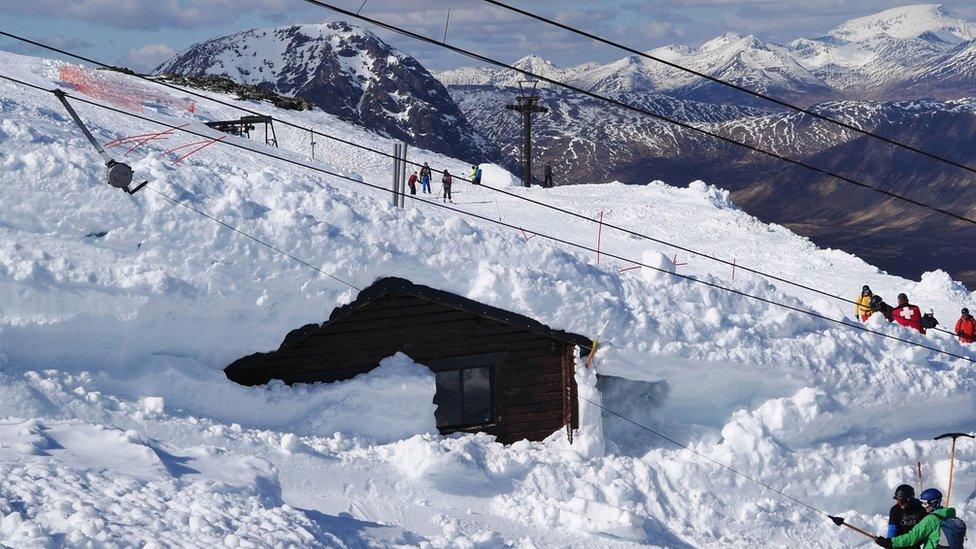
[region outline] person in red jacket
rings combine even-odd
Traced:
[[[927,333],[921,322],[922,316],[921,309],[917,306],[909,303],[907,295],[903,293],[898,295],[898,306],[894,308],[892,314],[895,321],[901,325],[915,329],[923,334]]]
[[[956,333],[962,343],[972,343],[976,342],[976,319],[969,312],[968,308],[963,308],[961,311],[961,317],[957,322],[955,328]]]

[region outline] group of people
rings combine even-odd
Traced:
[[[914,488],[906,484],[897,487],[894,494],[895,504],[891,507],[886,535],[875,537],[876,544],[886,548],[909,548],[932,549],[944,547],[951,549],[962,548],[966,532],[965,522],[955,516],[955,508],[942,506],[942,492],[935,488],[927,488],[916,499]]]
[[[934,316],[934,311],[930,308],[924,315],[918,306],[910,303],[906,294],[902,293],[897,296],[898,302],[896,307],[889,306],[880,296],[874,294],[869,286],[864,285],[855,306],[855,316],[865,323],[874,313],[881,313],[888,322],[894,321],[903,326],[912,328],[923,334],[939,325],[939,321]],[[976,319],[970,313],[968,308],[961,308],[961,318],[956,323],[954,331],[962,343],[976,343]]]
[[[432,171],[428,164],[425,162],[419,171],[414,171],[408,178],[407,183],[411,195],[417,195],[417,183],[419,182],[421,186],[421,193],[426,194],[433,194],[431,189]],[[442,173],[441,181],[442,185],[442,201],[453,203],[452,194],[453,177],[446,168]],[[474,185],[481,185],[482,171],[480,167],[473,165],[471,169],[470,180]]]

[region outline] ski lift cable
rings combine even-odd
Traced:
[[[480,187],[520,200],[524,201],[595,224],[601,224],[606,227],[639,238],[663,245],[679,251],[695,255],[763,277],[853,305],[860,305],[857,301],[822,290],[726,259],[658,238],[564,208],[503,189],[482,183]],[[369,146],[357,143],[284,120],[269,116],[248,108],[221,100],[189,89],[136,74],[137,78],[228,107],[255,115],[266,116],[276,122],[367,151],[390,158],[395,158],[392,154]],[[106,68],[113,67],[103,62],[0,30],[0,34],[32,45],[50,50],[79,60]],[[467,182],[473,182],[469,179],[459,175],[452,177]],[[937,328],[933,330],[952,335],[956,335],[949,331]],[[422,168],[421,163],[407,160],[407,163]]]
[[[419,41],[441,47],[484,63],[515,71],[527,77],[552,84],[591,98],[603,101],[621,108],[636,112],[709,137],[767,156],[852,185],[866,189],[915,206],[933,211],[972,224],[976,224],[976,219],[935,206],[926,203],[892,191],[839,174],[827,169],[746,143],[682,121],[564,82],[526,70],[485,55],[431,38],[409,30],[374,18],[359,14],[320,0],[303,0],[303,1],[374,25]]]
[[[972,363],[976,363],[976,359],[946,350],[875,330],[859,324],[854,324],[806,309],[725,286],[689,275],[682,274],[609,252],[601,251],[601,255],[667,274],[678,279],[686,280],[767,304],[775,306],[887,339],[900,342]],[[465,210],[454,206],[424,199],[414,195],[406,195],[416,202],[447,210],[492,224],[518,231],[524,231],[556,243],[595,254],[596,248],[552,235],[526,229],[519,226]],[[249,147],[231,140],[224,140],[217,143],[230,146],[240,150],[274,159],[306,169],[352,182],[356,184],[385,192],[390,190],[385,187],[365,182],[347,175],[265,151]],[[202,133],[111,106],[65,94],[74,100],[126,116],[138,119],[189,134],[205,138],[210,137]],[[56,90],[48,89],[0,73],[0,78],[48,93],[54,94]],[[321,273],[326,273],[305,262],[301,263]],[[355,287],[343,280],[344,284]],[[271,248],[286,254],[276,248]]]
[[[786,101],[698,71],[622,44],[547,17],[508,4],[498,0],[482,0],[490,4],[573,33],[595,41],[668,66],[755,97],[836,125],[857,133],[874,138],[886,143],[956,167],[976,174],[976,168],[925,150],[853,125]]]

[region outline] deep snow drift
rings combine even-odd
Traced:
[[[370,375],[332,386],[244,388],[226,381],[220,369],[242,355],[274,348],[291,328],[326,319],[332,308],[352,300],[354,291],[239,236],[147,190],[131,198],[105,185],[97,158],[51,95],[0,81],[0,419],[0,543],[20,547],[94,544],[232,546],[623,546],[635,543],[672,547],[849,546],[865,542],[818,515],[612,417],[574,448],[559,433],[546,442],[501,446],[485,435],[434,436],[425,370],[400,355]],[[670,276],[606,260],[409,200],[405,210],[391,208],[388,194],[217,144],[175,166],[164,151],[197,138],[177,135],[127,157],[152,185],[361,288],[380,276],[400,276],[534,317],[553,326],[593,336],[607,322],[598,371],[616,376],[598,383],[605,405],[790,494],[881,533],[893,486],[912,481],[915,462],[922,461],[927,483],[945,488],[949,447],[929,439],[942,431],[966,431],[976,419],[973,365]],[[765,225],[735,208],[724,191],[700,182],[681,190],[657,182],[639,187],[616,184],[513,191],[606,220],[852,298],[864,282],[890,300],[904,290],[948,325],[962,304],[976,307],[976,296],[938,271],[915,283],[886,275],[846,253],[820,249],[780,227]],[[604,229],[602,249],[842,319],[854,307],[766,281],[687,254]],[[455,196],[458,207],[545,234],[596,244],[597,227],[459,182]],[[387,187],[389,160],[320,140],[315,164]],[[388,151],[390,142],[320,113],[293,113],[259,105],[260,110]],[[0,73],[54,87],[59,63],[0,53]],[[101,141],[155,130],[148,124],[78,104]],[[953,499],[971,525],[975,448],[962,444]],[[146,104],[145,114],[185,122],[238,116],[200,100],[195,112]],[[873,319],[871,327],[971,357],[975,352],[940,334],[923,337]],[[278,127],[281,154],[310,163],[307,135]],[[464,174],[469,165],[415,149],[412,158]],[[358,407],[364,391],[381,391],[399,411]],[[511,186],[510,176],[489,169],[485,183]]]

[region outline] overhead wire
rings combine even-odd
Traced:
[[[857,301],[841,296],[755,268],[732,261],[643,233],[542,201],[483,183],[481,187],[504,195],[612,229],[639,238],[663,245],[676,250],[694,255],[772,280],[853,305],[860,305]],[[133,76],[148,82],[156,84],[218,104],[255,115],[268,116],[258,111],[219,99],[199,92],[137,74]],[[393,154],[285,120],[269,116],[273,121],[357,148],[390,158],[396,158]],[[4,31],[0,30],[0,35],[5,36],[95,65],[111,69],[111,65],[97,60]],[[469,179],[458,175],[453,178],[472,183]],[[940,328],[934,330],[955,336],[952,332]],[[408,164],[420,167],[421,163],[407,160]]]
[[[561,22],[506,3],[499,0],[483,0],[484,2],[509,11],[559,28],[640,57],[660,63],[681,71],[789,109],[841,127],[848,130],[864,135],[929,158],[964,170],[976,174],[976,168],[894,139],[872,132],[818,112],[745,87],[690,68],[669,60],[650,54]]]
[[[676,278],[699,284],[799,313],[887,339],[903,343],[976,364],[976,359],[932,346],[881,332],[859,324],[853,324],[829,316],[725,286],[689,275],[677,273],[667,269],[601,250],[603,256],[619,260],[666,274]],[[430,201],[414,195],[405,195],[414,201],[450,211],[489,223],[517,231],[524,231],[556,243],[593,253],[598,252],[596,248],[552,235],[530,230],[513,224],[461,209],[451,205]],[[253,153],[351,182],[388,193],[388,188],[363,181],[356,178],[265,151],[249,147],[225,138],[217,143]],[[212,139],[212,137],[202,133],[135,113],[68,94],[63,94],[76,101],[192,135]],[[0,78],[44,92],[52,94],[56,91],[0,73]]]
[[[444,48],[484,63],[511,70],[540,81],[546,82],[582,95],[642,114],[759,154],[773,158],[846,183],[878,193],[903,202],[976,225],[976,219],[935,206],[868,183],[865,183],[821,167],[752,145],[638,106],[634,105],[564,82],[517,67],[513,65],[455,45],[440,41],[392,24],[348,10],[321,0],[302,0],[306,2],[357,19],[422,42]]]

